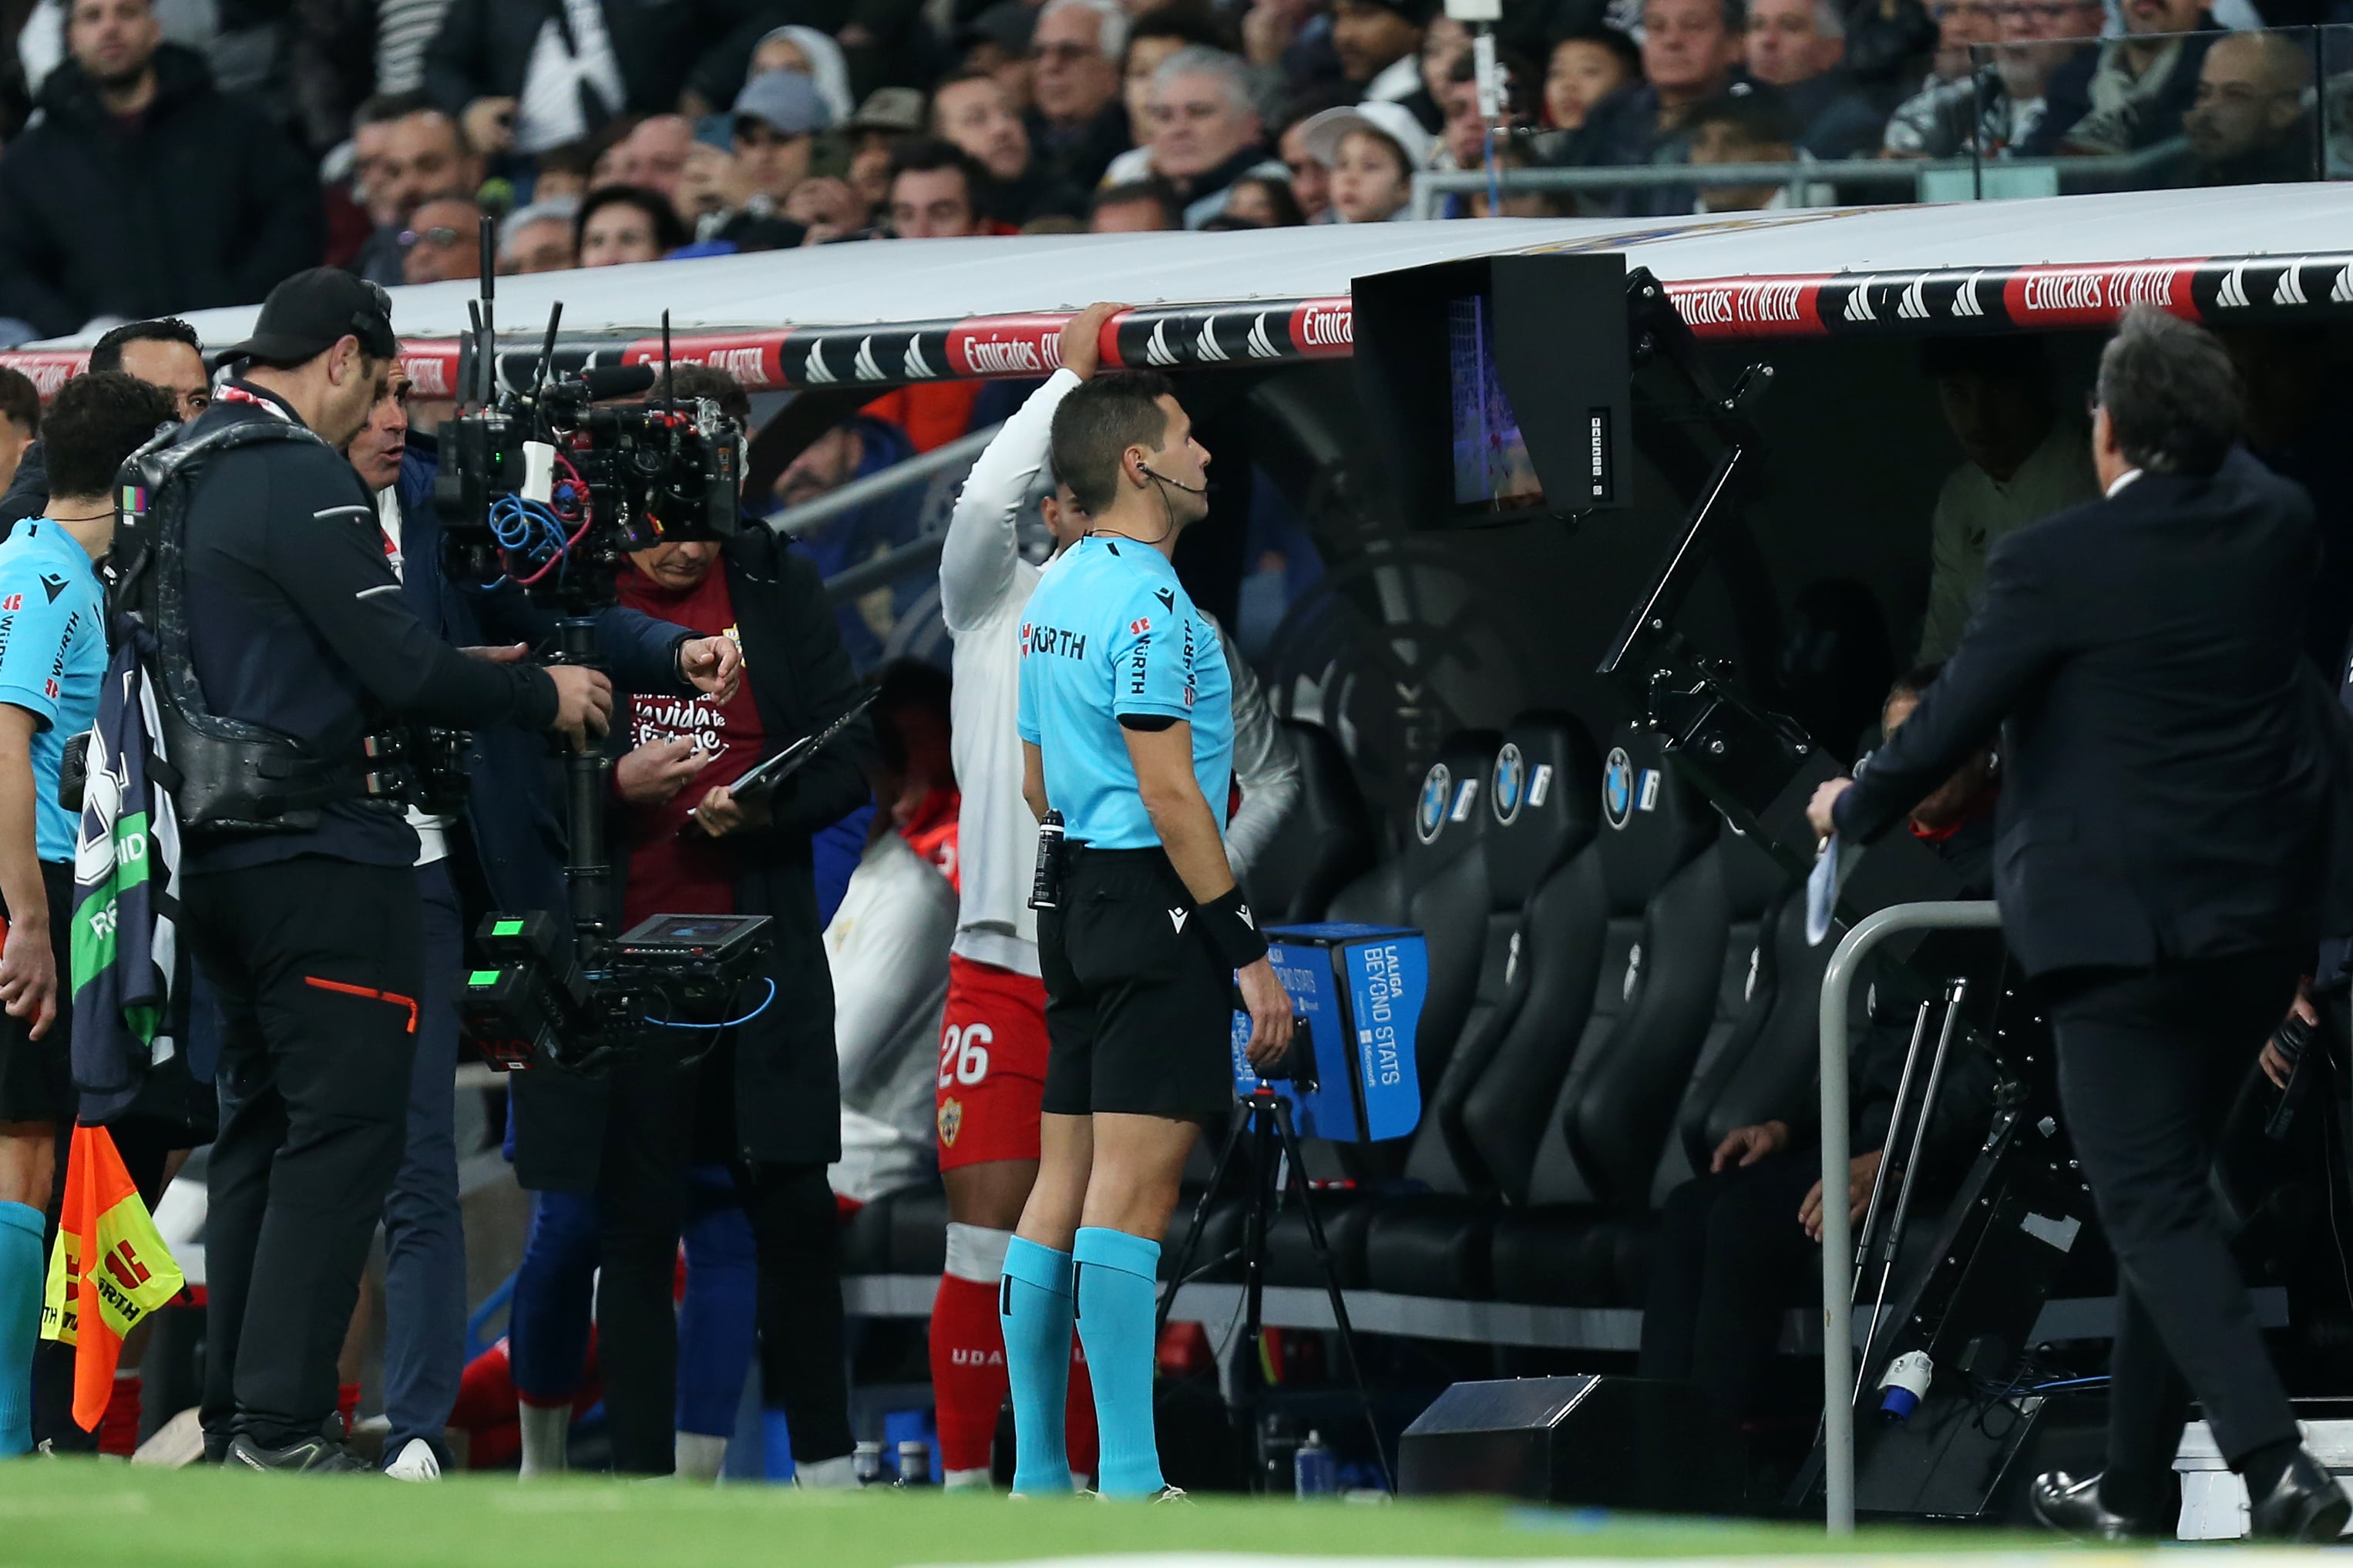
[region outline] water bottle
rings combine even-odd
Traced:
[[[886,1479],[882,1444],[878,1441],[859,1441],[854,1445],[853,1471],[858,1486],[864,1487],[885,1484]]]
[[[1301,1500],[1332,1498],[1337,1493],[1337,1465],[1332,1451],[1324,1444],[1319,1432],[1313,1429],[1296,1450],[1293,1459],[1296,1497]]]
[[[898,1472],[897,1486],[903,1488],[929,1486],[930,1482],[930,1449],[928,1444],[920,1439],[902,1440],[898,1446]]]

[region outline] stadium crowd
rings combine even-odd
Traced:
[[[2205,31],[2326,23],[2334,10],[2290,0],[1514,0],[1497,28],[1499,102],[1482,116],[1471,33],[1431,0],[708,0],[657,7],[649,0],[308,0],[271,7],[183,0],[23,0],[0,11],[0,338],[16,342],[109,321],[257,301],[275,281],[322,260],[385,284],[474,277],[480,217],[498,219],[497,268],[516,274],[877,237],[1265,226],[1398,218],[1419,170],[2070,155],[2179,149],[2138,183],[2218,184],[2312,176],[2316,34]],[[1810,184],[1697,187],[1665,182],[1608,192],[1514,192],[1499,206],[1508,216],[1666,214],[1800,205],[1821,195]],[[1442,216],[1486,216],[1488,194],[1447,197]],[[1872,184],[1836,194],[1880,200],[1894,187]]]

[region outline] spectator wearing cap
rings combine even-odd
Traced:
[[[1836,0],[1749,0],[1744,49],[1746,72],[1753,80],[1778,89],[1787,110],[1799,127],[1795,145],[1812,157],[1830,159],[1869,156],[1881,145],[1886,117],[1865,97],[1843,65],[1846,29]]]
[[[1088,231],[1095,233],[1135,233],[1176,230],[1181,227],[1179,205],[1174,192],[1162,181],[1147,180],[1127,184],[1105,187],[1096,192],[1090,204]]]
[[[1058,188],[1035,167],[1026,126],[997,76],[969,69],[948,77],[935,87],[931,105],[934,133],[963,149],[986,173],[987,180],[979,199],[983,212],[990,218],[1016,226],[1032,217],[1053,212],[1075,212],[1084,205],[1080,191]]]
[[[799,72],[773,70],[747,80],[733,108],[733,144],[745,194],[744,210],[764,216],[776,213],[809,172],[817,133],[831,124],[830,112],[812,77]]]
[[[1639,49],[1626,35],[1612,28],[1596,27],[1558,39],[1550,50],[1543,91],[1543,121],[1548,129],[1572,132],[1581,128],[1594,106],[1643,75]]]
[[[1310,153],[1330,172],[1331,204],[1337,221],[1347,223],[1382,222],[1399,216],[1410,204],[1412,174],[1427,166],[1436,142],[1402,103],[1371,100],[1358,106],[1327,110],[1305,123],[1303,133]]]
[[[671,205],[658,193],[643,187],[613,184],[593,192],[581,205],[575,221],[575,247],[578,266],[585,268],[656,261],[688,242],[688,237]]]
[[[150,317],[181,310],[254,302],[280,280],[320,260],[325,245],[317,177],[261,111],[218,90],[202,57],[163,42],[151,0],[74,0],[66,20],[69,58],[41,85],[38,117],[0,156],[0,316],[27,322],[40,336],[62,335],[99,317]]]
[[[1170,55],[1155,75],[1150,107],[1151,136],[1145,145],[1113,160],[1105,175],[1106,184],[1126,184],[1158,177],[1173,187],[1181,202],[1184,226],[1194,229],[1221,211],[1228,188],[1245,174],[1282,174],[1282,165],[1268,156],[1262,142],[1262,123],[1250,92],[1245,67],[1238,57],[1221,50],[1193,47]]]
[[[480,278],[481,264],[480,232],[482,208],[468,196],[445,196],[421,204],[411,216],[411,226],[401,237],[404,251],[403,281],[413,284]]]
[[[923,134],[924,117],[923,95],[910,87],[879,88],[870,94],[842,128],[849,143],[848,181],[868,215],[868,222],[883,211],[889,203],[892,153],[902,143]]]
[[[375,226],[350,267],[368,281],[388,286],[405,279],[405,254],[400,241],[419,205],[443,197],[475,195],[483,179],[483,162],[470,151],[456,121],[423,93],[414,92],[372,98],[358,110],[354,136],[359,144],[355,173],[357,194]]]
[[[1117,0],[1050,0],[1039,11],[1033,37],[1032,109],[1026,124],[1040,173],[1050,182],[1084,190],[1098,184],[1110,161],[1132,145],[1120,93],[1120,61],[1126,41],[1130,18]]]
[[[575,264],[575,232],[580,203],[566,197],[539,201],[515,210],[502,221],[499,233],[498,267],[501,275],[529,275],[571,269]]]
[[[1582,130],[1556,153],[1561,162],[1623,165],[1684,163],[1688,159],[1690,114],[1701,104],[1723,95],[1739,79],[1745,49],[1746,11],[1743,0],[1644,0],[1641,53],[1644,79],[1630,84],[1593,108]],[[1651,187],[1599,205],[1633,216],[1656,216],[1690,210],[1692,199],[1689,189]]]
[[[485,154],[534,153],[594,136],[616,115],[666,113],[675,109],[691,76],[724,55],[737,16],[725,0],[453,0],[424,58],[424,89],[460,121],[471,144]]]
[[[1361,92],[1366,101],[1404,102],[1428,130],[1439,124],[1438,110],[1423,79],[1420,53],[1426,31],[1437,8],[1434,0],[1336,0],[1333,11],[1331,38],[1345,80]]]

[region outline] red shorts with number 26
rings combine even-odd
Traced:
[[[944,1170],[994,1161],[1039,1159],[1040,1108],[1048,1050],[1044,1012],[1047,996],[1041,980],[952,954],[938,1066],[935,1102],[940,1164]]]

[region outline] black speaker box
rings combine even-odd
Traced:
[[[1402,1496],[1475,1493],[1645,1511],[1688,1513],[1731,1512],[1741,1501],[1745,1464],[1740,1438],[1707,1393],[1693,1384],[1627,1377],[1575,1375],[1453,1384],[1403,1433],[1398,1480]]]

